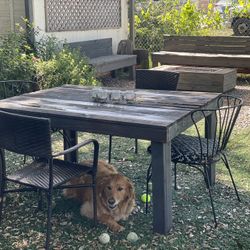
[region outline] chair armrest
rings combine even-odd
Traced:
[[[77,150],[82,147],[91,144],[92,142],[94,147],[93,164],[93,172],[95,172],[96,174],[98,164],[99,148],[99,144],[97,140],[93,139],[88,139],[90,140],[86,140],[63,151],[53,154],[52,157],[53,158],[67,154]]]
[[[94,147],[94,154],[98,154],[99,150],[99,144],[97,140],[93,139],[88,139],[90,140],[86,140],[71,147],[63,151],[56,153],[52,155],[53,158],[67,154],[77,150],[82,147],[90,144],[93,143]]]

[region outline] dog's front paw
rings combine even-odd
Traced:
[[[111,226],[111,230],[114,232],[120,232],[124,230],[125,230],[125,228],[117,223],[118,224],[115,224]]]

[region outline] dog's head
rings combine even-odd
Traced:
[[[132,184],[129,179],[124,176],[120,174],[114,174],[103,177],[99,184],[100,190],[99,195],[102,202],[109,210],[112,210],[119,206],[119,204],[124,203],[122,202],[127,202],[132,199],[134,199],[134,189]]]

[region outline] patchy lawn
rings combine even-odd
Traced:
[[[59,191],[55,194],[53,214],[53,228],[52,241],[53,249],[228,249],[250,249],[250,153],[250,129],[239,129],[233,135],[229,147],[229,159],[242,202],[238,202],[226,171],[222,164],[218,164],[217,173],[217,181],[214,191],[215,207],[219,222],[218,229],[214,228],[210,202],[201,174],[194,170],[183,166],[179,166],[178,177],[178,184],[181,188],[177,191],[173,191],[173,228],[168,236],[152,235],[152,208],[147,216],[144,212],[144,205],[139,199],[145,188],[146,170],[151,159],[145,150],[149,142],[139,140],[139,154],[135,155],[133,151],[134,140],[130,139],[114,137],[113,142],[113,164],[124,174],[133,180],[135,185],[138,211],[129,217],[128,221],[122,222],[126,229],[123,233],[115,234],[107,230],[106,226],[99,224],[96,228],[92,228],[92,221],[80,216],[79,211],[80,204],[70,200],[65,200]],[[7,196],[3,223],[0,229],[0,249],[42,249],[44,243],[46,219],[46,209],[36,212],[36,194],[13,194]],[[107,149],[108,137],[95,135],[101,144],[101,159],[107,159]],[[109,232],[111,239],[110,243],[102,246],[97,237],[104,232]],[[136,232],[140,239],[135,243],[129,243],[126,239],[127,234],[132,231]],[[13,168],[18,160],[8,153],[8,162],[13,164]],[[57,150],[61,149],[61,140],[55,140],[55,146]],[[88,158],[90,152],[82,152],[81,156]],[[88,138],[93,136],[88,134],[81,134],[81,138]]]

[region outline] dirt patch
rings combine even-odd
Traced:
[[[119,78],[113,78],[109,76],[104,76],[99,78],[99,80],[102,82],[103,86],[108,87],[113,87],[129,89],[133,89],[135,86],[135,82],[130,80]]]

